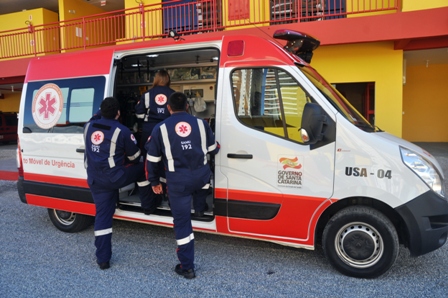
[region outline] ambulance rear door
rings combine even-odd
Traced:
[[[294,242],[298,245],[312,246],[314,241],[314,228],[319,215],[330,203],[333,187],[335,140],[328,139],[314,146],[304,144],[299,133],[304,105],[308,102],[315,102],[316,93],[307,91],[311,87],[295,65],[273,66],[263,60],[250,62],[230,63],[223,70],[221,76],[223,84],[223,99],[220,103],[220,128],[217,138],[221,143],[220,159],[215,171],[216,181],[226,181],[225,191],[217,192],[218,196],[225,197],[227,221],[229,232],[257,238],[267,239],[278,242]]]
[[[105,96],[106,84],[108,79],[112,61],[112,50],[103,50],[43,57],[31,61],[23,91],[20,110],[19,129],[19,135],[24,174],[24,189],[28,203],[51,208],[74,211],[81,213],[92,212],[76,208],[73,203],[77,201],[93,203],[86,180],[86,172],[84,166],[84,153],[83,126],[98,109]],[[54,198],[70,200],[62,204]]]

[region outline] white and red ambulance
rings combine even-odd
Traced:
[[[273,37],[204,34],[163,39],[35,58],[30,62],[22,94],[19,117],[19,173],[18,190],[23,203],[47,208],[52,222],[61,231],[76,232],[91,224],[95,209],[86,181],[86,173],[83,163],[83,127],[106,96],[115,96],[121,103],[121,122],[138,133],[138,124],[133,109],[142,92],[150,86],[156,70],[165,69],[170,73],[173,89],[184,92],[189,98],[192,114],[208,120],[222,149],[212,161],[214,176],[208,201],[209,209],[202,218],[192,216],[193,230],[261,240],[312,250],[320,243],[329,262],[342,273],[350,276],[373,278],[385,273],[397,258],[400,244],[404,244],[414,256],[425,254],[442,246],[446,241],[448,230],[448,201],[443,188],[444,174],[435,158],[417,146],[384,132],[368,123],[344,98],[309,65],[313,51],[320,43],[313,37],[287,30],[278,30]],[[114,218],[172,227],[173,219],[167,204],[162,204],[156,214],[147,216],[142,212],[134,185],[122,189]]]

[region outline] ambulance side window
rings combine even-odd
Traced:
[[[101,76],[94,77],[32,82],[28,83],[26,94],[25,109],[23,118],[24,124],[24,133],[82,133],[84,123],[88,121],[94,113],[98,111],[101,102],[104,98],[105,78]],[[57,88],[60,92],[62,99],[62,109],[58,117],[54,116],[58,106],[55,104],[56,100],[51,98],[46,102],[47,98],[43,97],[48,93],[45,88],[49,85],[53,85],[52,89]],[[46,127],[39,123],[39,117],[44,111],[48,111],[46,116],[49,120],[52,116],[56,122]]]
[[[86,122],[91,118],[92,114],[94,99],[94,88],[84,88],[82,89],[75,89],[71,91],[71,99],[70,103],[69,116],[70,122]]]
[[[233,96],[235,112],[237,117],[243,124],[256,130],[271,134],[297,142],[303,143],[300,134],[298,130],[301,126],[302,114],[305,103],[313,100],[309,95],[298,83],[292,76],[283,70],[275,68],[250,68],[246,69],[238,69],[234,70],[231,77],[233,89]]]

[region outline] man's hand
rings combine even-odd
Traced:
[[[162,194],[163,192],[162,186],[163,185],[159,184],[155,186],[152,186],[152,189],[155,194]]]

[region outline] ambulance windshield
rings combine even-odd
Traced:
[[[333,106],[342,115],[355,126],[367,132],[377,132],[382,130],[373,126],[345,99],[342,95],[311,67],[302,65],[298,65],[301,70],[314,85]]]

